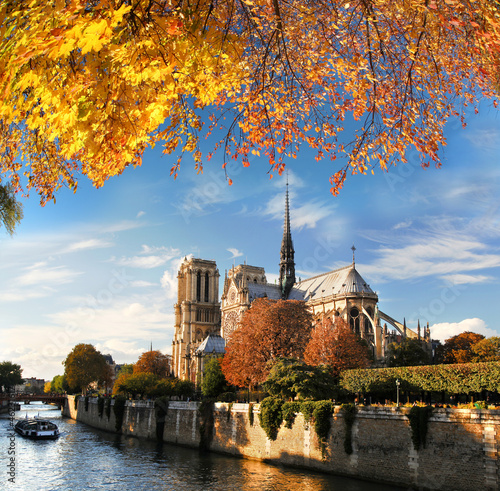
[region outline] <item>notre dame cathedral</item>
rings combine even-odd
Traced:
[[[430,336],[428,323],[421,336],[419,322],[415,332],[378,309],[378,297],[355,268],[354,245],[351,265],[296,282],[294,253],[290,225],[288,185],[287,183],[283,237],[281,242],[279,284],[268,283],[264,268],[244,264],[234,267],[225,274],[223,292],[219,302],[219,273],[215,261],[192,258],[184,260],[178,272],[178,300],[175,306],[175,331],[173,340],[172,359],[174,375],[181,379],[200,383],[206,356],[221,356],[224,352],[226,342],[239,324],[241,317],[255,299],[260,298],[305,300],[316,322],[326,317],[340,316],[350,325],[351,329],[367,341],[377,361],[383,361],[388,344],[406,337],[417,338],[429,344]]]

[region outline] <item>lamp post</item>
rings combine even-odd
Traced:
[[[400,383],[399,379],[396,380],[397,394],[397,407],[399,407],[399,397]]]

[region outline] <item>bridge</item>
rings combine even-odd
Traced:
[[[27,394],[17,393],[15,394],[0,394],[0,400],[7,400],[16,402],[29,404],[31,402],[41,402],[50,404],[54,404],[60,407],[64,406],[66,398],[66,394]]]

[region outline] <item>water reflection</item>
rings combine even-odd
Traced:
[[[312,472],[272,466],[260,462],[212,454],[203,454],[196,450],[116,435],[95,430],[74,421],[61,417],[60,412],[51,406],[32,404],[17,412],[16,417],[32,417],[38,413],[42,416],[54,420],[58,425],[62,434],[57,441],[34,441],[17,436],[15,441],[16,447],[16,484],[7,486],[7,456],[8,438],[0,439],[0,464],[2,471],[0,478],[0,489],[16,489],[24,491],[83,490],[91,489],[96,490],[144,490],[219,491],[238,490],[281,491],[285,490],[316,491],[396,491],[400,488],[335,477]],[[0,432],[5,436],[9,429],[8,416],[0,416]]]

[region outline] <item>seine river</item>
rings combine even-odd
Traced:
[[[49,490],[189,490],[240,490],[279,491],[283,490],[316,491],[322,490],[341,491],[397,491],[401,488],[336,477],[310,472],[273,466],[258,462],[214,454],[202,454],[196,450],[110,434],[94,429],[61,416],[60,411],[52,406],[32,403],[21,407],[21,411],[16,411],[16,418],[32,417],[38,415],[52,420],[57,424],[62,433],[57,441],[33,441],[17,435],[13,439],[9,438],[10,430],[8,415],[0,415],[0,463],[1,467],[0,490],[44,491]],[[9,450],[15,450],[15,483],[9,482]]]

